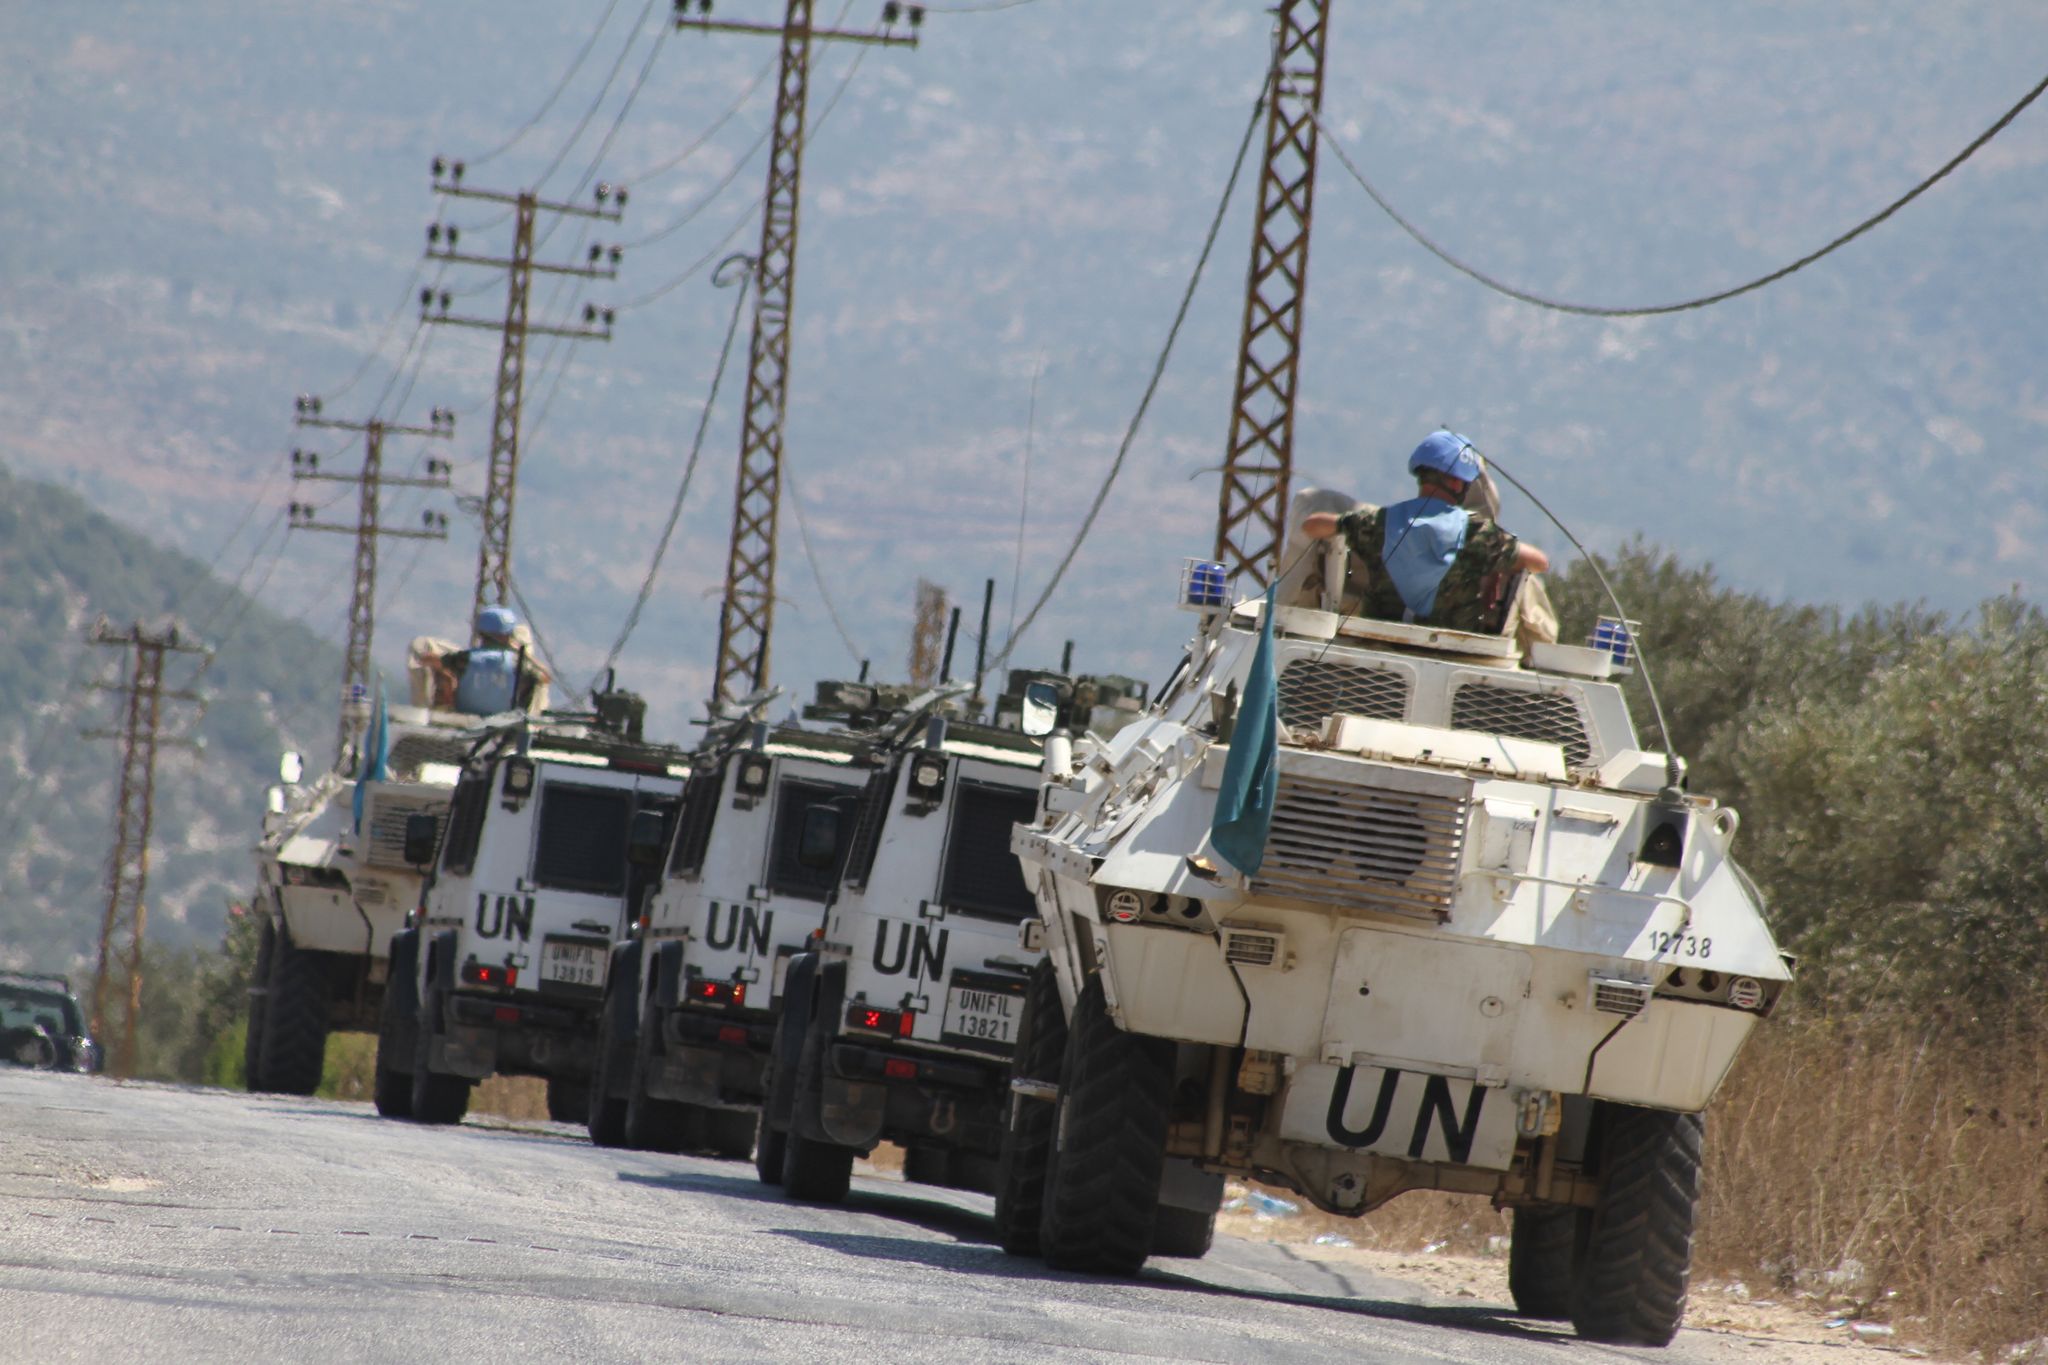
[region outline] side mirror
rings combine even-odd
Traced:
[[[303,776],[304,768],[302,756],[296,751],[286,751],[280,756],[279,773],[282,782],[287,786],[297,785]]]
[[[805,812],[798,839],[797,860],[800,866],[813,871],[829,871],[837,865],[841,830],[841,812],[833,806],[820,804],[809,807]]]
[[[409,865],[423,870],[433,863],[437,851],[439,823],[434,815],[427,813],[414,813],[407,816],[405,821],[403,843],[403,859]]]
[[[634,811],[628,833],[627,861],[635,867],[654,867],[660,864],[664,848],[664,821],[660,812],[650,809]]]
[[[1059,709],[1057,689],[1046,681],[1035,681],[1026,686],[1022,700],[1020,727],[1023,734],[1029,737],[1039,738],[1051,733],[1058,723]]]

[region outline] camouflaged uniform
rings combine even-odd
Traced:
[[[1414,624],[1478,633],[1496,633],[1501,626],[1499,605],[1487,602],[1482,586],[1489,576],[1513,570],[1519,540],[1479,512],[1471,512],[1465,542],[1439,584],[1430,615]],[[1353,511],[1338,517],[1338,529],[1356,560],[1366,568],[1369,586],[1362,614],[1377,619],[1404,621],[1407,609],[1383,563],[1384,509]]]

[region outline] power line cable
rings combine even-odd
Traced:
[[[1005,637],[1014,635],[1019,587],[1021,578],[1029,506],[1031,469],[1039,382],[1043,372],[1045,356],[1042,349],[1035,365],[1031,383],[1022,461],[1022,487],[1019,500],[1019,525]]]
[[[1615,318],[1656,316],[1703,308],[1750,293],[1779,281],[1816,262],[1877,227],[1955,170],[2012,122],[2048,88],[2047,76],[1952,158],[1902,196],[1821,247],[1777,269],[1737,286],[1673,303],[1651,306],[1615,307],[1580,304],[1543,296],[1505,283],[1450,253],[1400,213],[1361,171],[1319,115],[1315,115],[1318,129],[1348,173],[1388,217],[1416,242],[1447,265],[1493,291],[1533,306],[1576,315]]]
[[[801,544],[822,600],[833,626],[856,664],[864,663],[867,659],[854,641],[832,599],[813,547],[794,473],[784,454],[780,472],[790,495],[791,506],[796,515]]]
[[[556,660],[542,633],[538,622],[515,577],[507,573],[507,583],[541,654],[554,680],[562,686],[565,698],[571,701],[582,701],[588,695],[575,690],[566,680],[566,676]]]
[[[1085,542],[1123,466],[1164,373],[1216,241],[1264,108],[1266,92],[1264,88],[1255,101],[1225,186],[1193,270],[1139,404],[1120,443],[1117,453],[1070,547],[1019,625],[1010,632],[1000,652],[989,662],[988,672],[996,672],[1006,665],[1018,641],[1027,632],[1057,588]]]
[[[623,249],[634,250],[666,239],[694,220],[724,193],[766,144],[774,129],[770,126],[764,129],[747,150],[737,157],[724,176],[702,195],[674,221],[642,237],[622,244]]]
[[[583,174],[566,198],[572,200],[589,184],[632,109],[647,81],[655,63],[673,29],[672,25],[664,24],[659,30],[643,64],[612,122]]]
[[[486,163],[513,147],[547,114],[565,90],[593,49],[596,41],[608,24],[617,6],[618,0],[608,0],[602,15],[570,64],[539,108],[502,143],[486,152],[467,158],[469,166],[478,166]]]
[[[770,58],[725,112],[721,115],[694,140],[669,158],[627,178],[626,184],[635,190],[683,165],[702,148],[737,115],[779,64],[779,58]]]
[[[575,128],[534,184],[537,189],[555,174],[570,151],[583,135],[618,76],[628,55],[637,41],[648,17],[654,10],[657,0],[647,0],[647,4],[633,22],[627,38],[603,84]]]
[[[737,282],[739,287],[708,392],[680,483],[642,584],[618,634],[596,676],[601,677],[616,664],[635,629],[655,587],[661,566],[678,524],[699,459],[720,387],[730,358],[754,269],[752,259],[742,255],[728,258],[749,263]],[[714,283],[722,286],[734,281],[719,279],[724,263],[714,274]]]

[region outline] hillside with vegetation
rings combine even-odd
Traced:
[[[88,644],[87,635],[101,616],[120,631],[138,622],[153,632],[169,624],[219,650],[209,662],[184,655],[166,662],[166,688],[194,688],[208,699],[203,709],[166,701],[163,734],[200,740],[201,749],[163,748],[159,755],[149,876],[149,938],[167,948],[218,943],[230,901],[247,896],[254,877],[250,859],[265,787],[275,781],[280,751],[299,747],[315,767],[330,756],[340,669],[340,652],[319,634],[248,599],[196,559],[153,542],[102,514],[74,493],[0,470],[0,862],[8,889],[0,901],[0,964],[74,973],[90,962],[106,901],[105,872],[112,836],[120,743],[81,734],[85,729],[121,730],[120,697],[103,686],[127,684],[130,651]]]

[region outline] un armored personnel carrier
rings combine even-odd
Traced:
[[[788,963],[821,930],[847,810],[861,792],[874,739],[858,730],[768,724],[755,717],[778,692],[717,725],[695,751],[662,881],[642,909],[636,936],[613,946],[588,1126],[594,1143],[663,1151],[702,1150],[743,1159],[752,1149],[769,1050]],[[872,713],[878,688],[824,683],[820,698],[854,702],[812,716],[842,722]]]
[[[1702,1111],[1790,975],[1731,852],[1736,812],[1681,790],[1681,764],[1640,744],[1608,651],[1430,629],[1251,601],[1229,608],[1218,596],[1171,681],[1146,716],[1106,741],[1048,753],[1042,805],[1012,840],[1033,889],[1047,957],[1025,987],[996,1211],[1004,1248],[1072,1269],[1131,1274],[1145,1261],[1157,1219],[1156,1173],[1168,1159],[1287,1186],[1328,1212],[1362,1215],[1408,1189],[1473,1192],[1513,1211],[1511,1288],[1523,1313],[1571,1319],[1583,1337],[1662,1345],[1683,1315],[1701,1157]],[[1253,744],[1262,631],[1277,689],[1276,797],[1257,867],[1234,868],[1209,842],[1234,738]]]
[[[421,874],[403,859],[406,821],[417,814],[443,820],[477,717],[419,706],[391,706],[387,711],[388,757],[381,777],[361,772],[358,760],[303,784],[299,757],[286,755],[283,786],[272,789],[255,855],[258,879],[251,911],[260,916],[258,955],[251,981],[244,1066],[249,1090],[310,1095],[319,1083],[326,1041],[331,1030],[375,1031],[388,978],[389,942],[418,898]]]
[[[595,712],[497,716],[482,726],[463,761],[445,825],[415,816],[404,831],[404,860],[429,874],[409,923],[390,939],[390,977],[381,1012],[373,1097],[381,1115],[450,1124],[464,1117],[474,1082],[499,1073],[545,1077],[551,1118],[581,1122],[588,1115],[599,1020],[613,944],[626,936],[656,876],[689,765],[685,751],[642,739],[643,702],[628,692],[599,692]]]

